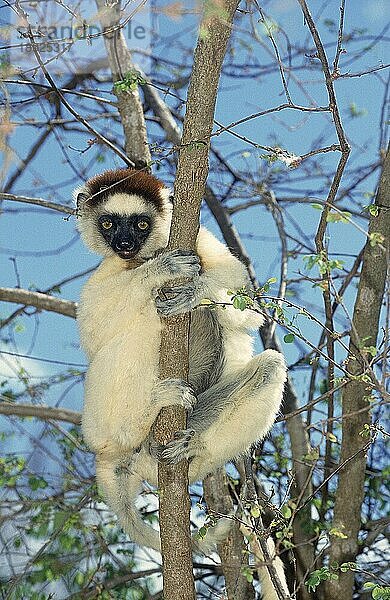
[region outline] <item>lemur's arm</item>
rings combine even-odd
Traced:
[[[248,276],[244,265],[221,243],[208,231],[202,228],[199,232],[197,243],[197,252],[199,256],[202,269],[201,275],[193,277],[192,281],[165,290],[175,296],[167,299],[156,297],[156,305],[159,313],[168,316],[187,312],[200,305],[203,299],[208,299],[219,304],[226,304],[226,310],[219,311],[218,317],[222,325],[227,324],[240,328],[260,327],[264,320],[263,316],[253,311],[239,311],[230,306],[231,302],[231,296],[228,291],[234,292],[244,287],[249,287]]]

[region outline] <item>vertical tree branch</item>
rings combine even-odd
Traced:
[[[208,174],[208,156],[220,73],[238,0],[227,0],[223,3],[209,4],[202,20],[199,37],[194,57],[194,65],[188,92],[186,111],[174,190],[175,201],[170,240],[168,248],[194,249],[199,226],[200,205],[204,195],[206,178]],[[191,545],[189,531],[188,464],[184,461],[175,467],[159,465],[160,532],[163,561],[164,595],[166,599],[179,598],[184,600],[194,598],[194,589],[192,577]],[[160,360],[160,378],[177,377],[188,379],[188,343],[189,315],[166,319],[162,337]],[[154,433],[158,442],[165,443],[172,438],[174,432],[185,427],[185,412],[177,407],[169,407],[161,412],[155,424]]]
[[[121,90],[114,86],[114,91],[118,100],[118,107],[125,138],[125,148],[127,156],[131,159],[136,168],[144,168],[150,164],[151,158],[147,140],[147,135],[143,110],[139,95],[138,88],[133,89]],[[104,39],[110,68],[114,83],[123,80],[126,74],[134,69],[130,54],[120,24],[120,13],[121,3],[117,2],[107,7],[106,0],[95,0],[99,11],[99,18],[104,32]]]
[[[318,57],[324,74],[329,103],[329,108],[332,114],[336,132],[339,141],[341,152],[341,156],[322,212],[315,239],[317,254],[322,257],[328,266],[328,254],[324,241],[327,225],[328,216],[336,196],[340,183],[350,152],[350,148],[343,127],[335,93],[332,74],[330,70],[327,56],[316,26],[305,0],[298,0],[317,50]],[[321,518],[325,515],[328,496],[328,487],[327,478],[331,467],[332,451],[332,438],[334,410],[334,398],[332,393],[328,398],[327,425],[327,433],[324,466],[324,488],[320,513]],[[323,297],[327,331],[334,332],[331,293],[331,274],[330,269],[327,265],[326,271],[322,276]],[[332,333],[328,333],[326,338],[327,342],[327,353],[329,358],[327,375],[329,389],[333,387],[334,377],[334,338]],[[342,4],[338,44],[340,44],[344,13],[344,5]],[[340,50],[339,45],[333,68],[337,69],[338,59]]]
[[[330,564],[335,561],[339,563],[355,560],[358,550],[358,534],[361,523],[361,509],[364,496],[364,485],[366,465],[366,457],[364,452],[359,452],[368,442],[360,433],[366,424],[370,422],[367,411],[358,412],[369,405],[367,386],[363,381],[356,379],[347,383],[344,389],[342,406],[344,416],[354,413],[343,420],[343,428],[340,464],[347,462],[345,467],[340,471],[334,511],[334,519],[333,526],[344,534],[346,538],[332,537],[329,555]],[[361,274],[353,315],[350,344],[350,352],[356,355],[361,355],[361,360],[348,360],[348,370],[353,376],[361,375],[370,356],[361,347],[376,346],[380,315],[388,268],[390,220],[390,151],[388,150],[384,162],[383,169],[375,201],[378,211],[377,216],[370,215],[369,236],[364,249]],[[339,575],[339,580],[327,583],[326,596],[327,600],[352,600],[354,573],[350,570]],[[378,232],[383,238],[383,244],[371,244],[370,235]],[[347,461],[353,454],[357,454],[353,460]]]
[[[221,565],[225,580],[226,596],[228,600],[253,600],[255,596],[255,591],[252,584],[248,582],[241,568],[248,565],[248,553],[244,554],[246,548],[244,544],[239,522],[234,520],[228,537],[223,543],[219,545],[218,550],[221,560]],[[225,514],[233,511],[234,507],[233,501],[229,491],[229,486],[225,469],[221,468],[206,478],[203,484],[205,497],[208,507],[219,514]]]

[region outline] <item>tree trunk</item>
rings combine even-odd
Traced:
[[[174,190],[175,198],[169,248],[195,249],[199,223],[200,206],[203,198],[208,170],[208,157],[219,78],[235,11],[238,4],[238,0],[226,0],[223,6],[215,6],[215,12],[210,15],[210,6],[203,18],[194,59],[194,65],[188,92],[186,111]],[[170,600],[177,598],[183,600],[195,598],[191,566],[191,545],[189,532],[188,465],[184,462],[174,467],[159,464],[160,532],[163,562],[164,598]],[[188,344],[189,314],[166,320],[163,332],[160,357],[160,378],[178,377],[186,380],[188,372]],[[163,443],[172,438],[174,432],[185,427],[185,415],[183,410],[177,407],[169,407],[162,410],[156,422],[154,433],[156,440]]]
[[[357,412],[369,406],[367,384],[360,380],[352,380],[344,387],[343,402],[343,427],[340,463],[348,461],[344,468],[340,471],[336,496],[333,527],[341,532],[346,538],[333,537],[329,554],[330,565],[334,562],[341,563],[355,560],[358,553],[358,534],[361,524],[361,509],[364,496],[364,486],[366,463],[364,447],[368,440],[360,434],[366,424],[370,423],[369,411]],[[378,333],[381,307],[385,288],[389,250],[390,214],[390,152],[388,151],[384,161],[383,169],[376,197],[377,216],[370,215],[369,238],[366,243],[364,250],[361,274],[353,315],[351,331],[350,350],[358,359],[349,359],[348,370],[354,376],[360,376],[365,370],[371,355],[365,352],[361,347],[376,346]],[[326,589],[326,600],[352,600],[354,573],[349,570],[339,574],[339,580],[328,582]],[[370,236],[374,233],[379,233],[383,238],[383,243],[370,244]]]

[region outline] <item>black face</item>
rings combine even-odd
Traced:
[[[116,214],[102,214],[98,220],[100,232],[106,241],[115,252],[123,259],[130,259],[137,255],[145,242],[151,231],[152,223],[150,216],[143,214],[136,214],[128,216]]]

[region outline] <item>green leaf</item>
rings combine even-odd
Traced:
[[[365,584],[364,582],[363,589],[371,589],[376,587],[376,584],[372,582],[366,582]]]
[[[340,530],[336,528],[331,528],[329,532],[329,534],[335,537],[342,539],[348,539],[348,536],[346,535]],[[343,563],[343,568],[345,568],[345,570],[349,569],[349,566],[346,567],[347,563]]]
[[[29,485],[31,489],[31,490],[35,491],[39,489],[43,489],[47,487],[49,485],[48,484],[45,479],[44,479],[40,477],[30,476],[28,480]]]
[[[242,311],[246,309],[247,305],[247,303],[244,297],[239,295],[236,295],[233,300],[233,307],[237,309]]]
[[[284,339],[284,342],[289,344],[294,342],[295,338],[295,335],[293,333],[289,333],[285,335],[283,339]]]
[[[253,581],[253,575],[252,571],[250,567],[243,567],[241,570],[241,572],[249,583],[252,583]]]
[[[352,118],[357,118],[363,116],[365,116],[367,114],[367,110],[364,108],[359,110],[355,102],[352,102],[349,107],[349,111],[351,119]]]
[[[324,207],[320,204],[316,203],[312,203],[311,206],[313,208],[317,210],[322,210],[323,208]]]
[[[84,582],[85,577],[83,573],[79,571],[78,571],[75,576],[74,580],[77,585],[82,586]]]
[[[338,211],[336,212],[330,212],[327,216],[327,222],[334,222],[332,223],[340,222],[347,223],[349,222],[351,218],[351,214],[349,212],[345,211]]]
[[[375,217],[378,216],[379,212],[379,210],[378,206],[374,204],[369,204],[371,205],[367,205],[363,206],[363,210],[367,211],[371,214],[370,215]]]
[[[386,586],[387,587],[377,586],[376,588],[372,590],[372,597],[376,600],[390,600],[390,587]]]
[[[381,233],[377,232],[373,232],[371,233],[370,233],[368,237],[369,237],[370,244],[373,248],[374,247],[378,244],[383,244],[384,240],[384,236]]]
[[[261,513],[258,505],[255,504],[251,506],[250,511],[252,517],[257,518],[259,517]]]
[[[199,305],[206,306],[213,305],[214,303],[213,301],[207,298],[205,298],[200,301]]]

